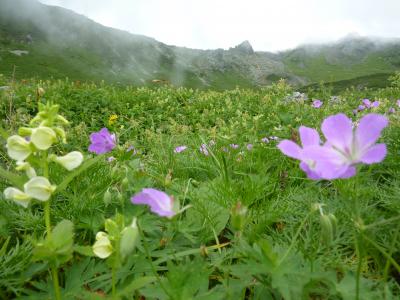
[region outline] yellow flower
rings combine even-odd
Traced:
[[[111,255],[113,251],[113,248],[107,234],[101,231],[96,234],[96,241],[92,247],[92,249],[95,255],[100,258],[104,259]]]
[[[42,150],[46,150],[51,147],[52,144],[57,141],[56,134],[53,129],[45,126],[40,126],[40,127],[33,129],[32,133],[31,138],[32,143],[39,149]]]
[[[18,204],[26,208],[27,208],[31,200],[31,197],[27,194],[23,192],[16,188],[12,187],[9,187],[4,190],[4,197],[7,199],[15,201]]]
[[[26,159],[31,153],[32,152],[30,146],[29,142],[27,141],[23,138],[17,135],[13,135],[7,139],[7,144],[6,146],[8,154],[11,158],[18,161],[22,161]]]
[[[119,117],[115,114],[114,114],[110,116],[108,121],[109,125],[111,125],[115,123],[118,118]]]
[[[31,178],[28,182],[27,181],[24,185],[24,190],[27,195],[38,200],[43,201],[47,201],[55,190],[56,186],[50,184],[49,180],[47,178],[40,176],[39,176]]]

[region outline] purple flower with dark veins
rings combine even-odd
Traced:
[[[324,120],[321,128],[327,140],[324,146],[318,146],[308,147],[303,153],[303,158],[316,161],[314,171],[324,179],[347,178],[355,175],[356,171],[354,165],[361,163],[367,164],[380,163],[385,157],[387,152],[385,143],[375,144],[379,138],[383,129],[388,125],[388,120],[385,116],[376,114],[369,114],[363,117],[360,121],[358,127],[353,130],[352,122],[345,114],[339,114],[328,117]]]
[[[320,108],[323,104],[323,102],[322,101],[317,99],[318,100],[314,100],[312,104],[313,107],[316,108]]]
[[[180,153],[186,150],[187,148],[187,146],[181,145],[183,146],[179,146],[174,149],[174,153]]]
[[[315,161],[311,159],[306,159],[303,155],[304,150],[311,146],[319,146],[321,142],[320,143],[320,138],[318,133],[315,129],[302,126],[299,128],[299,132],[301,143],[303,147],[302,148],[294,142],[290,140],[283,140],[279,143],[277,147],[286,155],[290,157],[301,161],[300,168],[307,174],[308,178],[317,180],[322,178],[313,170],[315,167]]]
[[[89,146],[88,150],[97,154],[103,154],[109,152],[116,147],[116,139],[115,134],[110,134],[110,133],[107,128],[102,128],[99,132],[95,132],[90,135],[90,139],[91,143]]]
[[[173,198],[169,196],[165,193],[161,191],[151,188],[144,188],[141,192],[135,195],[131,199],[132,204],[141,204],[148,205],[153,213],[157,214],[162,217],[166,217],[171,218],[177,213],[173,209]]]

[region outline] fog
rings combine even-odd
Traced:
[[[237,1],[233,0],[169,0],[148,0],[144,1],[122,0],[39,0],[43,3],[61,6],[73,10],[90,18],[104,25],[152,37],[167,44],[201,49],[228,48],[248,39],[256,51],[274,51],[292,48],[305,43],[319,43],[335,41],[351,33],[356,33],[362,36],[389,37],[400,37],[400,23],[398,13],[400,9],[400,0],[350,0],[282,0],[278,1],[258,0]]]

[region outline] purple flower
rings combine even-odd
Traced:
[[[362,102],[364,106],[364,108],[370,108],[371,106],[371,101],[368,99],[363,99]]]
[[[182,152],[187,149],[187,146],[181,145],[183,146],[179,146],[174,149],[174,153],[178,153]]]
[[[366,107],[363,105],[359,105],[358,107],[358,111],[363,111]]]
[[[111,156],[107,158],[107,162],[111,163],[112,161],[116,160],[116,158],[112,156]]]
[[[397,106],[399,106],[400,108],[400,99],[396,101]]]
[[[253,148],[253,144],[247,144],[247,146],[246,147],[248,151],[251,151]]]
[[[95,152],[97,154],[103,154],[109,152],[116,147],[116,139],[115,134],[110,134],[110,133],[107,128],[102,128],[99,132],[95,132],[90,135],[90,139],[91,143],[89,146],[88,150],[91,152]]]
[[[210,155],[209,154],[207,147],[207,146],[206,144],[202,144],[199,149],[201,153],[205,155],[206,156]]]
[[[329,117],[324,120],[321,128],[327,141],[324,146],[318,146],[308,147],[303,153],[303,159],[311,159],[316,161],[314,171],[324,179],[347,178],[355,175],[356,171],[354,165],[360,163],[370,164],[381,162],[386,155],[386,144],[375,144],[380,136],[382,131],[388,124],[387,118],[381,115],[375,114],[368,114],[361,119],[357,128],[353,130],[352,122],[345,114],[338,114]]]
[[[229,151],[230,150],[226,147],[222,147],[222,151],[228,153]]]
[[[395,113],[396,109],[395,111],[395,108],[391,107],[390,109],[389,107],[388,113],[392,114]]]
[[[318,100],[314,100],[312,104],[313,107],[316,108],[320,108],[323,104],[323,102],[322,101],[317,99]]]
[[[307,174],[308,178],[316,180],[322,178],[313,170],[315,166],[315,161],[312,159],[306,159],[303,154],[305,149],[311,146],[320,146],[320,138],[318,132],[314,129],[303,126],[299,127],[299,132],[301,143],[303,147],[302,148],[291,140],[284,140],[279,143],[277,147],[286,155],[290,157],[301,161],[300,168]]]
[[[264,143],[269,143],[269,139],[266,137],[264,137],[260,140]]]
[[[269,139],[271,140],[275,140],[275,141],[279,139],[277,136],[270,136]]]
[[[239,147],[239,145],[235,144],[230,144],[229,146],[233,149],[238,149]]]
[[[358,109],[353,109],[352,113],[353,113],[354,116],[357,115],[358,111]]]
[[[132,152],[132,156],[133,155],[137,154],[137,151],[133,145],[132,145],[128,147],[126,151],[127,152]]]
[[[152,188],[144,188],[141,192],[135,195],[131,199],[132,204],[140,204],[149,205],[151,212],[163,217],[167,217],[171,218],[175,215],[175,211],[173,209],[173,199],[163,192]]]
[[[375,108],[379,106],[380,105],[379,101],[374,101],[371,105],[371,107],[375,107]]]

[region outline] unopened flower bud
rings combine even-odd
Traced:
[[[28,127],[20,127],[18,130],[19,135],[26,137],[24,136],[30,136],[32,133],[33,129]]]
[[[47,201],[55,190],[56,186],[50,184],[49,180],[44,177],[39,176],[32,178],[27,182],[24,185],[24,189],[26,194],[35,199],[42,201]]]
[[[7,199],[12,200],[18,204],[26,208],[27,208],[31,200],[31,197],[25,193],[16,188],[12,187],[9,187],[4,190],[4,197]]]
[[[27,162],[18,161],[17,164],[16,170],[19,171],[25,171],[27,176],[30,178],[37,177],[36,172],[32,166]]]
[[[124,178],[121,183],[122,190],[125,191],[128,189],[129,185],[129,181],[127,177],[124,177]]]
[[[34,128],[32,132],[31,139],[32,142],[36,147],[37,148],[41,150],[46,150],[51,147],[51,146],[55,141],[56,143],[56,134],[52,128],[44,126],[41,126],[37,128]]]
[[[7,139],[7,143],[6,146],[8,155],[13,159],[18,161],[22,161],[26,159],[32,152],[30,145],[30,143],[20,136],[16,135],[13,135]]]
[[[336,236],[337,230],[337,225],[338,223],[336,217],[332,214],[328,214],[328,216],[330,220],[332,226],[332,230],[333,238],[337,237]]]
[[[328,215],[322,215],[320,216],[321,234],[321,238],[322,242],[328,245],[332,242],[333,238],[333,229],[331,221]]]
[[[98,257],[102,259],[104,259],[110,256],[113,252],[113,248],[107,234],[101,231],[96,234],[96,241],[92,247],[94,254]]]
[[[66,169],[70,171],[80,166],[83,160],[83,156],[81,152],[77,151],[73,151],[63,156],[58,157],[56,156],[52,156],[51,159],[55,162],[61,165]]]
[[[56,120],[57,120],[64,124],[64,125],[68,125],[69,123],[69,121],[65,118],[62,116],[58,114],[57,113]]]
[[[208,255],[208,250],[206,246],[205,245],[201,245],[200,248],[200,255],[204,257],[207,257]]]
[[[122,230],[122,235],[120,243],[120,252],[123,260],[124,259],[128,256],[128,255],[132,253],[135,248],[139,234],[139,231],[136,222],[136,218],[134,218],[132,224],[129,226],[124,228],[123,232]]]
[[[65,129],[63,129],[59,127],[54,127],[53,130],[55,131],[56,135],[60,137],[62,142],[62,143],[66,144],[67,142],[66,138],[66,134],[64,130]]]
[[[246,220],[247,210],[247,208],[240,203],[242,202],[237,202],[237,204],[232,208],[231,213],[231,224],[234,230],[238,231],[242,231],[243,228]]]
[[[111,204],[112,200],[112,195],[110,191],[108,190],[110,189],[107,189],[103,196],[103,201],[106,206],[109,206],[107,205]]]

